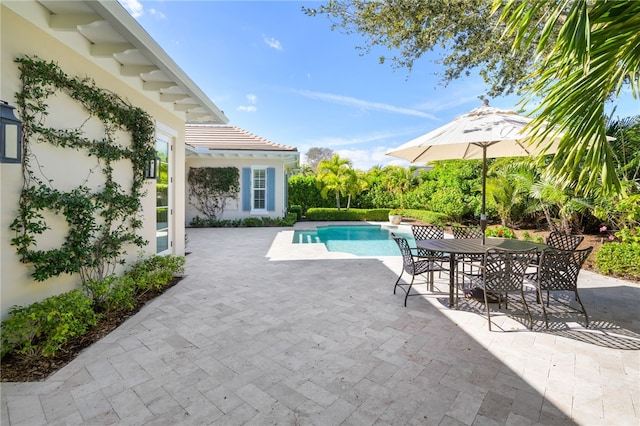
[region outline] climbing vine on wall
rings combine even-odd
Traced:
[[[145,167],[155,154],[154,139],[155,126],[150,116],[143,110],[133,106],[115,94],[100,88],[89,77],[68,77],[56,63],[43,61],[36,57],[26,56],[15,60],[19,65],[22,90],[16,94],[18,110],[23,123],[23,184],[17,215],[10,227],[17,235],[11,240],[23,262],[33,267],[32,275],[38,282],[65,273],[79,273],[82,281],[101,278],[113,272],[116,265],[124,263],[124,256],[127,245],[142,247],[148,243],[136,232],[143,226],[140,216],[144,191]],[[37,158],[32,149],[33,143],[47,143],[59,148],[79,151],[98,160],[91,174],[98,170],[104,175],[100,186],[88,187],[88,178],[73,189],[65,191],[55,187],[56,182],[48,177],[42,164],[51,159]],[[83,127],[62,129],[47,127],[46,118],[51,113],[48,101],[51,96],[65,94],[80,104],[87,113],[87,120],[97,118],[104,127],[104,133],[98,140],[87,137]],[[38,248],[38,242],[51,227],[46,219],[51,213],[64,216],[67,226],[67,233],[60,247],[46,250]],[[114,167],[121,161],[128,161],[131,166],[130,188],[123,187],[114,176]],[[118,131],[126,131],[131,139],[121,145],[115,136]],[[84,164],[68,164],[70,172]]]
[[[221,217],[228,200],[236,198],[240,190],[239,181],[239,170],[235,167],[203,167],[199,168],[190,168],[188,173],[189,195],[189,202],[209,219],[215,220]]]

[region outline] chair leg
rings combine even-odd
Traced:
[[[399,283],[402,277],[404,270],[402,270],[394,286],[393,294],[395,295],[396,293],[396,289],[399,285]]]
[[[530,310],[526,301],[525,298],[524,290],[522,289],[520,290],[522,299],[527,315],[529,318],[529,327],[527,328],[532,329],[533,327],[533,319]]]
[[[483,288],[484,297],[486,310],[487,312],[488,327],[490,332],[492,330],[491,326],[491,322],[489,304],[487,298],[487,289],[485,288]]]
[[[542,293],[542,289],[538,286],[536,290],[537,294],[537,296],[542,302],[541,304],[546,327],[547,329],[549,328],[548,319]]]
[[[411,289],[414,282],[415,276],[416,275],[412,275],[411,283],[409,285],[408,289],[407,289],[404,301],[404,307],[408,306],[407,305],[407,300]]]
[[[587,313],[585,308],[581,301],[580,297],[579,297],[577,289],[575,291],[575,297],[579,304],[580,304],[582,311],[582,312],[585,316],[586,324],[586,328],[590,327],[589,326],[589,321]]]

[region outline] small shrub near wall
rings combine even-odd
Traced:
[[[84,334],[104,316],[110,312],[122,313],[122,318],[140,301],[145,300],[145,295],[151,291],[161,292],[178,275],[184,272],[185,257],[180,256],[153,256],[135,262],[122,277],[110,276],[85,282],[82,290],[75,290],[50,297],[42,301],[23,307],[16,306],[12,308],[7,319],[1,323],[1,357],[11,354],[27,357],[53,357],[71,339]]]
[[[189,223],[189,226],[193,228],[207,228],[211,227],[216,228],[243,227],[284,227],[293,226],[297,220],[297,215],[294,213],[289,213],[283,218],[261,217],[250,217],[241,219],[227,220],[220,220],[204,218],[197,216]]]

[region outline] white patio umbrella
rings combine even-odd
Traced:
[[[462,159],[482,159],[482,197],[481,226],[483,233],[486,228],[486,158],[525,156],[539,156],[544,150],[544,154],[554,154],[557,150],[557,143],[563,134],[559,134],[549,143],[544,143],[537,146],[531,145],[527,142],[528,134],[522,130],[531,120],[512,111],[493,108],[485,101],[484,105],[469,112],[457,118],[453,121],[426,134],[412,140],[385,154],[407,160],[413,163],[421,163],[439,160]]]

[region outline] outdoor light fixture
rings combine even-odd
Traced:
[[[157,179],[158,177],[158,171],[160,160],[159,156],[156,153],[149,161],[146,168],[145,173],[145,178],[148,179]]]
[[[16,107],[10,106],[6,101],[0,101],[0,163],[21,163],[22,146],[21,142],[22,134],[22,123],[14,116],[13,111]]]

